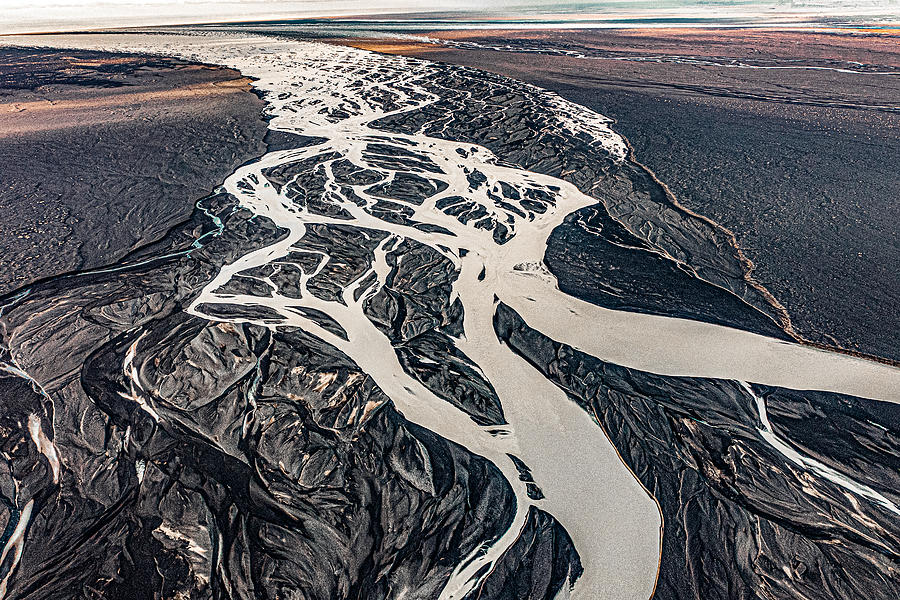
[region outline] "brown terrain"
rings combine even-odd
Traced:
[[[693,29],[651,30],[461,31],[427,33],[444,44],[385,39],[356,39],[349,43],[362,48],[476,67],[534,83],[617,120],[614,128],[628,138],[637,160],[649,167],[686,208],[707,216],[734,232],[741,248],[754,265],[753,277],[785,305],[797,334],[808,341],[897,361],[896,331],[900,330],[900,281],[895,272],[900,261],[899,210],[896,200],[900,187],[900,37],[894,32],[879,33]]]
[[[262,117],[263,102],[250,90],[249,81],[235,71],[162,58],[90,52],[4,48],[0,49],[0,183],[0,240],[4,240],[0,261],[0,296],[46,276],[110,264],[134,249],[156,239],[191,215],[195,202],[212,191],[236,166],[265,152],[266,123]]]

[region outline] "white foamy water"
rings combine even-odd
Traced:
[[[550,337],[604,360],[661,374],[728,378],[800,389],[819,389],[896,402],[900,369],[705,323],[604,309],[564,295],[541,264],[550,232],[571,212],[597,202],[565,181],[497,164],[490,151],[470,144],[424,136],[387,133],[371,128],[372,121],[386,115],[413,111],[436,100],[426,83],[441,68],[425,62],[326,45],[258,37],[123,36],[38,38],[27,43],[157,52],[236,68],[258,80],[253,84],[267,95],[272,128],[324,138],[320,145],[271,153],[237,170],[223,185],[251,212],[270,219],[290,233],[282,241],[250,253],[221,269],[188,311],[207,318],[206,305],[241,304],[268,307],[284,317],[278,324],[235,316],[231,321],[249,321],[268,327],[296,325],[341,350],[371,376],[406,418],[492,461],[506,477],[517,497],[517,515],[507,534],[459,566],[440,596],[445,599],[461,598],[481,581],[475,574],[493,563],[515,540],[532,504],[554,515],[571,535],[586,571],[572,589],[572,598],[644,599],[653,592],[659,556],[661,518],[656,505],[625,466],[594,420],[553,384],[497,340],[493,330],[494,297],[514,308],[529,324]],[[464,306],[464,334],[454,342],[479,368],[498,393],[508,424],[503,435],[496,435],[404,373],[390,340],[365,316],[364,303],[383,286],[390,271],[385,256],[403,238],[431,246],[459,269],[452,293]],[[263,170],[331,152],[355,164],[393,178],[395,171],[373,161],[363,150],[373,141],[412,151],[436,164],[440,172],[426,175],[448,186],[413,209],[412,221],[444,227],[452,236],[383,221],[364,210],[378,201],[361,186],[352,186],[364,207],[345,197],[330,168],[333,159],[324,159],[328,197],[353,218],[349,220],[320,215],[301,208],[266,180]],[[313,224],[358,226],[388,234],[378,247],[369,270],[343,289],[343,303],[318,299],[306,286],[315,273],[305,273],[300,282],[302,300],[282,295],[270,278],[262,279],[276,290],[270,297],[228,294],[217,291],[236,274],[285,259]],[[552,95],[560,129],[594,136],[597,150],[622,160],[626,146],[601,116]],[[508,225],[514,236],[499,246],[489,231],[466,225],[437,208],[438,200],[456,195],[481,205],[489,216]],[[554,205],[529,221],[495,203],[486,192],[498,189],[501,182],[523,193],[531,188],[552,194]],[[546,498],[530,500],[507,453],[516,455],[527,464]],[[328,331],[302,313],[308,308],[326,313],[345,330],[347,340]],[[140,394],[139,384],[130,391],[143,410],[156,414],[151,400]],[[477,168],[488,181],[473,191],[466,176]],[[320,252],[319,271],[330,257]],[[390,105],[377,100],[390,95]]]

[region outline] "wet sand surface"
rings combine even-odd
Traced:
[[[900,240],[897,233],[900,156],[900,58],[896,36],[754,31],[679,30],[609,31],[436,32],[428,34],[456,47],[403,40],[359,40],[353,44],[372,49],[482,68],[536,84],[617,120],[614,129],[629,139],[637,160],[650,168],[684,206],[710,218],[734,232],[741,250],[756,265],[752,276],[786,308],[795,332],[807,340],[896,361],[899,357],[895,340],[900,318],[895,309],[900,292],[894,265],[900,263]],[[553,236],[561,243],[549,246],[548,259],[565,288],[565,260],[598,264],[589,245],[579,257],[562,244],[566,236]],[[608,302],[589,282],[573,282],[566,291],[600,304]],[[670,290],[672,304],[696,291]]]
[[[265,152],[266,124],[262,117],[263,102],[250,91],[249,81],[233,70],[196,65],[167,58],[93,52],[0,48],[0,163],[4,164],[0,178],[0,239],[4,240],[0,261],[0,295],[44,277],[111,264],[130,251],[162,236],[170,227],[189,218],[196,201],[221,182],[238,165]]]

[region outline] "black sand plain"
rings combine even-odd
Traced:
[[[189,219],[129,255],[118,268],[44,279],[4,305],[0,321],[0,439],[5,460],[0,471],[0,542],[12,539],[21,522],[28,527],[24,550],[8,563],[10,598],[71,598],[73,588],[103,598],[303,597],[324,600],[344,598],[435,597],[457,563],[508,528],[513,516],[512,490],[492,463],[405,419],[377,383],[340,349],[298,328],[241,322],[247,318],[275,321],[279,314],[251,302],[203,304],[204,317],[185,310],[224,265],[288,235],[270,219],[240,208],[236,197],[221,192],[205,198]],[[656,599],[696,598],[896,598],[898,471],[897,405],[713,379],[666,377],[606,363],[535,331],[509,307],[499,303],[493,321],[496,335],[594,417],[629,468],[659,503],[664,522]],[[428,80],[441,97],[419,110],[381,119],[371,127],[391,135],[420,130],[484,145],[510,164],[576,174],[577,184],[628,180],[658,190],[635,165],[603,164],[587,142],[542,125],[544,94],[492,74],[445,66]],[[499,399],[463,353],[449,350],[463,329],[461,303],[451,295],[453,263],[424,245],[407,242],[388,253],[389,283],[371,297],[364,313],[393,344],[404,371],[485,426],[505,423]],[[516,540],[474,594],[499,600],[551,600],[582,567],[572,539],[552,515],[534,508]],[[309,257],[325,249],[331,259],[305,290],[329,303],[374,260],[374,247],[383,237],[348,225],[310,228],[281,264],[245,270],[228,284],[233,291],[266,296],[265,277],[287,291],[319,263]],[[572,292],[587,296],[615,277],[597,256],[621,259],[609,247],[627,247],[649,255],[598,206],[583,217],[602,234],[575,244],[573,221],[559,229],[547,260]],[[682,301],[679,311],[755,327],[734,294],[715,297],[685,273],[649,272],[650,260],[634,258],[617,277],[636,281],[618,297],[651,302]],[[327,211],[313,164],[302,161],[260,173],[273,185],[284,185],[298,208]],[[763,435],[767,429],[872,493],[857,495],[823,470],[797,468]],[[107,162],[81,176],[93,186],[133,176],[135,161]],[[87,196],[75,198],[107,232],[90,230],[74,240],[98,239],[133,213],[106,216]],[[378,142],[368,148],[380,163],[409,169],[410,150]],[[407,177],[378,189],[389,199],[403,201],[422,193],[421,180]],[[648,222],[687,228],[696,222],[659,201]],[[172,204],[163,221],[174,222],[207,190],[199,187]],[[57,165],[50,172],[61,191],[81,174]],[[344,329],[325,312],[308,316],[339,337]],[[102,116],[94,96],[83,113],[66,112],[67,121]],[[698,253],[729,250],[716,236],[701,239]],[[344,181],[361,181],[374,174],[346,167],[337,171]],[[118,140],[120,158],[136,157],[133,139]],[[272,149],[311,141],[262,138]],[[653,299],[652,286],[667,287],[670,298]],[[522,482],[531,473],[510,455]],[[128,198],[128,209],[142,214],[145,204]],[[117,238],[109,247],[121,253],[127,244]]]
[[[671,191],[679,203],[733,231],[741,249],[754,265],[752,276],[786,308],[794,335],[811,342],[894,361],[900,359],[895,333],[900,329],[900,279],[897,275],[900,253],[898,194],[900,190],[900,52],[896,34],[828,33],[707,30],[648,30],[431,32],[428,37],[445,39],[447,46],[396,40],[356,40],[355,46],[476,67],[531,82],[616,120],[614,128],[631,142],[636,160],[648,167]],[[603,305],[590,282],[573,282],[566,291]],[[553,265],[553,255],[565,253],[551,243],[547,259],[566,287],[565,261]],[[672,304],[691,303],[679,290],[670,290]],[[579,262],[592,263],[591,246],[584,246]]]
[[[190,217],[196,201],[207,194],[240,164],[265,152],[266,123],[262,114],[264,103],[250,90],[249,81],[236,71],[188,63],[167,58],[93,52],[13,48],[1,48],[0,57],[0,211],[5,216],[0,221],[0,296],[44,277],[111,264],[133,250],[161,237],[168,229]]]

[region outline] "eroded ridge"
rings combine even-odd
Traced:
[[[631,187],[626,147],[602,117],[528,86],[477,72],[339,47],[266,38],[137,36],[119,38],[119,49],[154,51],[239,68],[265,94],[272,127],[296,142],[239,168],[214,195],[201,201],[191,222],[115,267],[45,282],[7,300],[2,313],[4,384],[29,399],[3,423],[3,435],[26,451],[6,455],[10,513],[3,539],[6,597],[24,597],[36,589],[60,594],[75,580],[121,597],[149,587],[166,596],[440,598],[650,598],[662,558],[660,510],[649,491],[676,513],[691,499],[662,494],[647,473],[664,479],[665,460],[640,451],[606,414],[571,400],[579,392],[538,357],[559,353],[550,338],[600,358],[664,375],[721,376],[759,384],[810,387],[890,400],[898,382],[897,370],[710,324],[599,308],[563,294],[543,263],[548,237],[570,214],[596,204],[598,189],[618,232],[611,240],[683,265],[694,249],[716,244],[717,231]],[[716,282],[761,315],[773,308],[747,284],[738,257],[703,252],[710,259],[687,270]],[[804,469],[788,485],[838,472],[822,460],[797,459],[767,423],[757,431],[778,452],[764,454],[768,464]],[[895,500],[875,483],[852,486],[856,476],[842,475],[863,522]],[[511,307],[548,336],[520,345],[495,324]],[[716,457],[703,455],[693,472],[708,472]],[[72,508],[61,512],[52,502],[62,496]],[[52,561],[29,560],[29,548]]]

